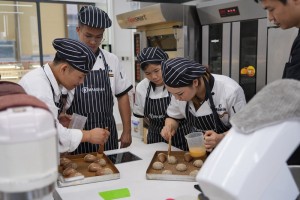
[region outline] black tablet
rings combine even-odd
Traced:
[[[116,164],[121,163],[129,162],[137,160],[141,160],[141,158],[139,158],[139,157],[135,155],[130,152],[122,152],[124,153],[120,153],[108,155],[107,156],[112,162],[112,163]]]

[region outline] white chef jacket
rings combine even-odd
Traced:
[[[23,76],[19,83],[25,90],[28,94],[36,97],[45,103],[53,114],[56,124],[58,133],[59,143],[59,152],[67,152],[67,151],[71,152],[75,150],[81,142],[82,136],[82,131],[77,129],[68,129],[64,127],[59,123],[58,118],[58,109],[55,104],[55,102],[59,102],[61,94],[62,86],[58,85],[58,84],[55,78],[49,65],[47,63],[44,68],[40,67],[29,72]],[[54,96],[51,88],[51,84],[54,91]],[[53,96],[55,101],[53,101]]]
[[[110,85],[111,83],[112,94],[117,97],[124,95],[122,94],[129,92],[127,91],[132,85],[132,83],[128,80],[125,72],[124,67],[122,67],[117,56],[103,49],[101,49],[105,57],[105,59],[109,67]],[[100,69],[104,70],[105,68],[101,52],[97,57],[97,59],[94,65],[92,70],[98,70]],[[67,104],[65,108],[69,108],[72,101],[73,102],[75,89],[74,89],[68,92]],[[90,89],[95,89],[93,88],[86,88],[87,90]]]
[[[140,116],[144,116],[145,102],[148,88],[150,81],[146,78],[137,84],[136,88],[135,101],[133,111],[134,114]],[[158,99],[170,96],[165,86],[158,86],[160,87],[155,87],[155,92],[151,86],[151,88],[149,96],[149,98],[154,99]]]
[[[212,96],[216,109],[216,110],[220,117],[220,120],[226,125],[230,125],[229,121],[232,116],[237,112],[241,110],[246,104],[244,92],[240,85],[230,78],[224,75],[220,75],[212,74],[215,80],[214,85],[212,89]],[[176,100],[174,96],[172,96],[170,104],[167,110],[167,114],[170,118],[180,119],[186,118],[186,108],[187,102],[189,105],[189,109],[192,114],[197,117],[208,115],[212,113],[210,106],[209,100],[205,101],[198,110],[196,110],[192,101],[188,101],[190,102]]]

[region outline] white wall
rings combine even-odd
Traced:
[[[112,52],[117,55],[121,63],[122,67],[124,67],[128,80],[130,80],[133,85],[134,82],[134,67],[133,60],[134,62],[133,51],[133,32],[136,30],[126,29],[121,29],[116,19],[116,15],[127,12],[131,11],[137,4],[132,2],[127,2],[127,0],[118,0],[116,1],[108,1],[108,13],[112,20],[113,21],[112,26],[110,29],[110,41],[112,45]],[[119,113],[118,108],[117,101],[115,101],[114,112],[115,119],[117,124],[121,124],[122,122]],[[133,100],[133,91],[129,92],[131,103]]]

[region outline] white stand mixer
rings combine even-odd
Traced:
[[[268,85],[255,96],[251,100],[244,109],[231,118],[232,127],[226,136],[208,157],[196,178],[204,195],[211,200],[294,200],[299,196],[299,189],[296,184],[295,180],[299,181],[300,171],[300,166],[296,166],[292,169],[294,177],[286,163],[290,156],[300,144],[300,82],[292,79],[285,79],[276,81]]]
[[[205,196],[212,200],[263,200],[283,200],[281,199],[294,200],[298,197],[299,191],[288,167],[286,163],[287,159],[299,144],[300,140],[300,121],[289,121],[273,126],[264,128],[251,134],[242,134],[231,128],[229,133],[213,152],[205,162],[198,175],[197,180]]]
[[[57,133],[52,114],[48,111],[44,109],[29,106],[9,108],[0,112],[0,150],[1,154],[0,159],[0,200],[24,200],[43,199],[41,200],[51,199],[58,173],[57,171],[58,161]]]

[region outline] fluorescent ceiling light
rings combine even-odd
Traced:
[[[0,4],[0,6],[4,6],[17,7],[32,7],[32,5],[16,4]]]
[[[24,12],[0,12],[0,14],[24,14]]]
[[[19,77],[17,76],[5,76],[3,77],[0,78],[4,80],[11,79],[19,79]]]

